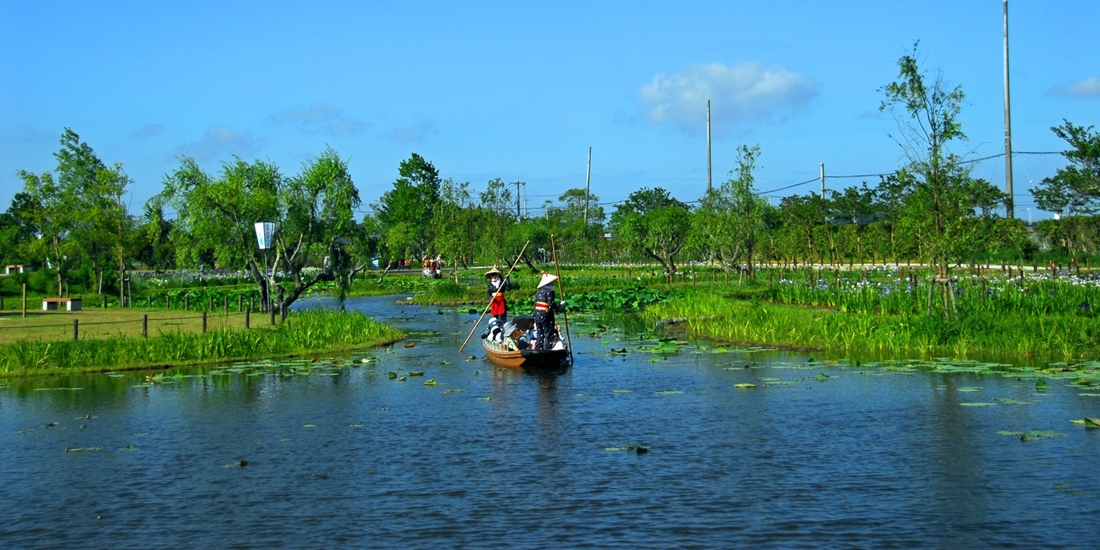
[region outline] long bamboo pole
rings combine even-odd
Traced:
[[[459,351],[461,353],[484,318],[491,308],[492,302],[490,298],[490,302],[486,307],[478,321],[474,326],[466,339],[460,347]],[[506,275],[502,281],[506,281],[522,257],[530,241],[527,241]]]
[[[556,274],[558,282],[559,292],[561,295],[561,300],[565,301],[565,296],[564,289],[557,258],[556,250],[556,246],[553,235],[551,235],[552,252],[554,261]],[[570,333],[569,330],[567,311],[563,308],[563,314],[564,324],[566,331],[567,344],[569,349],[570,361],[571,365],[573,362],[573,358]]]

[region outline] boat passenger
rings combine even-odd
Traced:
[[[559,277],[543,272],[535,294],[535,309],[533,317],[537,335],[535,350],[552,350],[555,331],[555,311],[562,311],[566,305],[564,301],[556,302],[553,282]]]

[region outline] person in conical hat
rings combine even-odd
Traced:
[[[491,300],[490,307],[490,315],[498,320],[502,328],[507,320],[507,305],[504,296],[505,291],[511,290],[510,282],[502,276],[502,274],[496,265],[484,275],[488,280],[487,297]]]
[[[535,294],[535,310],[533,314],[533,319],[537,334],[535,350],[547,350],[552,349],[554,342],[555,311],[561,311],[565,306],[564,302],[556,302],[553,282],[557,280],[557,276],[543,272]]]

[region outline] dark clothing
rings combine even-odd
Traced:
[[[536,304],[533,319],[537,333],[535,350],[548,350],[553,347],[555,332],[555,316],[554,311],[560,307],[555,301],[555,292],[552,284],[548,284],[536,290],[535,298]]]

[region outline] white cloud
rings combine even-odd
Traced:
[[[175,151],[175,155],[190,156],[200,161],[222,158],[232,155],[236,155],[245,158],[254,155],[260,148],[262,144],[252,134],[234,132],[222,126],[211,125],[199,140],[179,146]]]
[[[320,102],[315,102],[307,109],[293,107],[282,112],[271,115],[267,118],[277,123],[294,125],[304,132],[315,134],[322,133],[330,135],[351,135],[360,133],[366,129],[366,124],[351,117],[344,115],[341,109],[332,105]]]
[[[690,133],[705,132],[707,99],[711,100],[713,133],[725,133],[737,126],[778,120],[804,108],[817,93],[817,84],[808,78],[774,66],[763,66],[756,63],[743,63],[735,66],[713,63],[708,65],[691,64],[681,72],[673,75],[657,74],[650,83],[639,88],[638,98],[650,123],[674,123]]]
[[[1096,98],[1100,98],[1100,76],[1092,76],[1071,83],[1067,86],[1057,85],[1049,91],[1050,95],[1082,98],[1089,99]]]
[[[395,129],[390,134],[389,139],[394,142],[401,143],[418,143],[436,132],[435,126],[431,122],[424,121],[410,126]]]
[[[140,129],[129,133],[129,136],[133,138],[146,138],[155,136],[163,133],[165,129],[163,125],[158,123],[159,124],[147,124]]]

